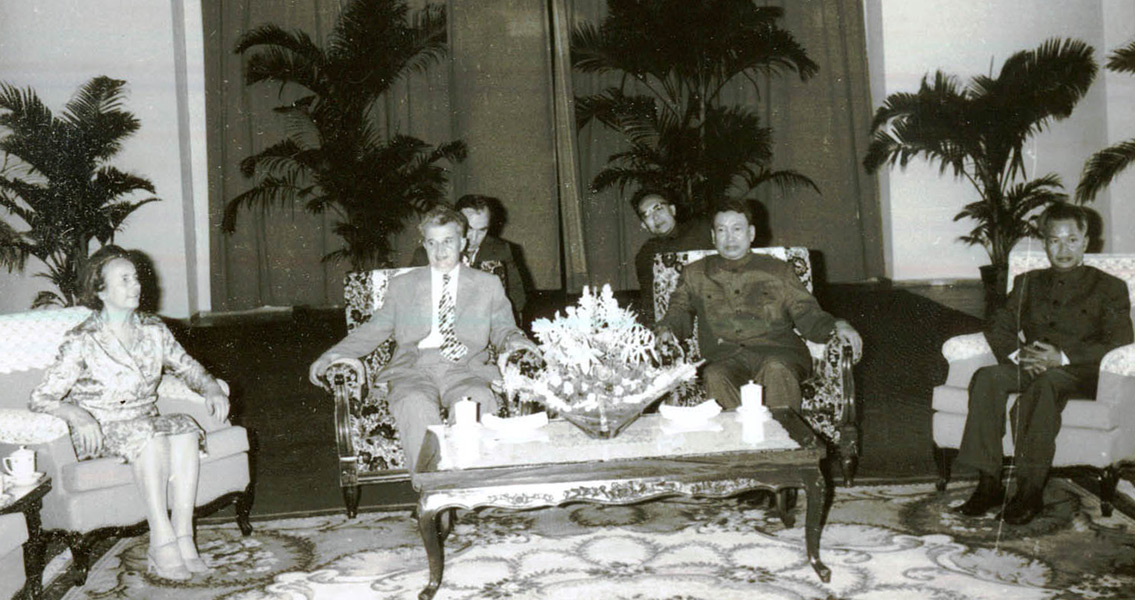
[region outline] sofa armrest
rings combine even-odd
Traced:
[[[978,357],[984,354],[992,355],[992,350],[983,333],[975,333],[956,336],[949,339],[943,344],[942,353],[945,359],[950,362]]]
[[[1107,373],[1123,376],[1135,376],[1135,344],[1130,344],[1113,349],[1102,358],[1100,369],[1101,373],[1101,378]]]
[[[974,374],[979,368],[996,364],[996,359],[983,334],[977,333],[952,337],[943,344],[942,353],[944,357],[948,362],[948,373],[945,385],[956,387],[967,388]]]
[[[174,377],[164,377],[159,389],[158,409],[161,414],[171,414],[180,413],[189,415],[197,421],[206,432],[213,431],[230,426],[230,422],[217,419],[210,413],[203,397],[190,389],[181,380]],[[227,397],[230,392],[229,385],[224,380],[216,380]]]
[[[41,413],[18,409],[0,409],[0,443],[20,445],[38,444],[47,442],[61,436],[67,436],[69,432],[68,426],[64,420],[49,414]]]

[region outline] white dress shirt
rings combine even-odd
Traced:
[[[431,277],[431,329],[429,334],[419,342],[418,349],[440,348],[444,341],[439,325],[440,319],[439,311],[443,288],[443,277],[445,273],[430,267]],[[450,277],[449,284],[450,293],[454,300],[454,305],[456,308],[456,297],[458,285],[458,277],[460,270],[460,265],[456,265],[449,273]]]

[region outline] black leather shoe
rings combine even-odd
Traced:
[[[981,473],[978,485],[971,497],[961,505],[955,508],[954,512],[966,516],[975,517],[984,515],[991,509],[1000,506],[1004,500],[1004,490],[998,478]]]
[[[1022,491],[1018,493],[1012,498],[999,518],[1009,525],[1024,525],[1030,522],[1043,511],[1044,506],[1043,499],[1043,489],[1034,489],[1022,488]]]

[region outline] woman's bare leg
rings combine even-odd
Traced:
[[[184,559],[188,561],[199,557],[193,541],[194,532],[193,520],[200,466],[198,451],[198,438],[196,433],[190,433],[170,437],[170,482],[172,486],[172,528],[179,541],[179,548]]]
[[[167,502],[167,484],[170,474],[170,446],[166,437],[157,436],[150,440],[132,464],[135,481],[141,493],[146,510],[150,533],[150,547],[155,548],[172,542],[177,538],[170,520]]]

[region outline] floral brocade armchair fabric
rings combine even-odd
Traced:
[[[834,337],[825,344],[818,344],[805,340],[813,360],[813,374],[802,383],[802,417],[839,457],[845,482],[850,485],[857,463],[859,438],[856,400],[852,369],[853,361],[851,347]],[[660,321],[668,309],[671,295],[676,288],[681,271],[685,265],[717,253],[715,249],[656,254],[653,262],[655,310],[655,319]],[[813,289],[813,276],[808,249],[800,247],[753,248],[752,253],[768,255],[790,263],[794,271],[810,293]],[[698,383],[689,383],[677,389],[666,402],[671,404],[694,405],[705,400],[704,391]],[[697,340],[697,326],[695,322],[694,336],[684,344],[695,360],[700,357]]]
[[[328,368],[325,377],[335,402],[335,418],[340,480],[348,515],[353,518],[356,514],[362,485],[409,479],[396,423],[386,403],[387,383],[376,383],[377,375],[392,357],[395,344],[391,338],[360,360],[338,360]],[[421,266],[350,273],[345,278],[345,315],[348,332],[352,331],[370,319],[373,312],[383,304],[389,280]],[[478,268],[503,278],[506,271],[501,261],[486,261]]]

